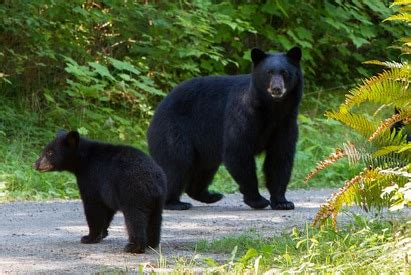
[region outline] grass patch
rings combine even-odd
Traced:
[[[392,221],[362,218],[356,215],[353,223],[336,231],[329,225],[319,228],[313,228],[307,225],[304,230],[294,228],[291,233],[269,238],[264,238],[257,234],[250,232],[237,236],[229,236],[218,240],[208,241],[201,240],[195,244],[196,251],[202,253],[221,253],[228,256],[225,262],[217,261],[211,258],[202,259],[201,265],[205,263],[209,266],[206,272],[242,272],[246,271],[260,273],[271,269],[275,273],[281,272],[292,273],[308,272],[335,273],[360,273],[403,272],[408,273],[411,269],[409,258],[411,254],[411,223],[404,221]],[[179,269],[184,270],[180,265]]]

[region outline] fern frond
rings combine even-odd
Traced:
[[[403,45],[407,46],[411,46],[411,38],[409,37],[403,37],[405,38],[401,38],[399,41],[403,43]]]
[[[336,162],[340,159],[344,157],[348,157],[349,162],[352,163],[356,163],[360,160],[361,156],[359,152],[353,143],[349,142],[343,144],[343,149],[339,148],[336,148],[334,152],[329,155],[328,157],[321,161],[317,163],[316,167],[310,172],[307,175],[304,180],[305,184],[320,172],[326,168],[330,166]]]
[[[368,139],[370,141],[372,141],[374,139],[384,131],[390,128],[396,123],[402,121],[408,121],[409,118],[411,118],[411,110],[404,110],[406,111],[401,111],[397,114],[392,115],[390,118],[386,119],[380,124],[376,130]]]
[[[390,8],[396,6],[407,5],[411,5],[411,0],[394,0],[392,4],[391,3]]]
[[[385,104],[391,104],[396,101],[397,98],[401,98],[405,96],[409,99],[409,93],[407,93],[411,68],[408,63],[403,63],[402,68],[393,68],[389,70],[385,70],[376,76],[371,77],[363,81],[363,83],[350,91],[346,96],[345,102],[340,107],[340,109],[347,111],[356,105],[359,105],[366,101]]]
[[[403,155],[395,155],[392,153],[387,153],[386,155],[376,156],[372,154],[364,154],[362,160],[363,161],[365,166],[368,167],[375,168],[377,167],[387,169],[385,168],[396,167],[405,167],[409,162],[409,158]]]
[[[357,162],[361,159],[361,155],[362,155],[355,145],[351,142],[349,142],[343,144],[344,151],[348,158],[349,163],[352,164],[359,163]]]
[[[336,192],[332,194],[331,198],[327,200],[325,204],[321,205],[313,221],[313,226],[314,226],[320,223],[324,223],[327,218],[332,217],[333,225],[336,229],[336,220],[337,214],[344,203],[349,204],[353,203],[353,199],[354,193],[352,189],[357,184],[363,179],[368,170],[363,170],[360,174],[345,182],[344,186]]]
[[[374,145],[378,148],[395,145],[400,145],[405,143],[406,141],[406,135],[403,134],[403,131],[398,132],[396,131],[384,131],[378,135],[371,141],[373,146]]]
[[[374,60],[371,60],[363,62],[363,64],[368,64],[384,66],[391,69],[395,68],[399,69],[403,68],[404,64],[404,63],[392,61],[384,61]]]
[[[329,118],[331,118],[339,121],[351,128],[357,131],[362,135],[366,137],[369,137],[374,131],[374,130],[377,126],[378,125],[374,122],[369,121],[368,118],[361,114],[353,114],[349,112],[347,112],[343,109],[339,108],[341,109],[337,112],[333,111],[329,111],[324,114]]]
[[[379,197],[383,189],[395,183],[402,187],[407,182],[407,178],[392,172],[386,172],[380,173],[381,169],[364,169],[360,174],[345,182],[344,186],[334,193],[328,201],[321,206],[314,219],[313,225],[322,224],[326,221],[325,220],[331,217],[335,228],[336,224],[336,218],[338,213],[344,205],[351,205],[356,204],[360,206],[366,211],[372,207],[380,208],[388,206],[390,199],[388,194],[387,197]],[[381,170],[384,171],[391,171],[389,170]]]
[[[304,180],[305,184],[317,174],[321,171],[330,166],[337,161],[343,157],[347,155],[346,154],[343,149],[339,148],[336,148],[334,152],[331,154],[325,159],[317,163],[316,167],[309,173],[307,175]]]
[[[393,169],[385,169],[378,171],[380,174],[384,174],[400,176],[409,179],[411,179],[411,173],[407,171],[407,168],[395,168]]]
[[[411,14],[402,12],[391,16],[383,20],[383,22],[388,21],[396,21],[411,22]]]
[[[402,153],[407,151],[411,151],[411,143],[409,143],[407,144],[397,145],[387,146],[380,149],[373,154],[376,158],[377,157],[385,155],[392,153]]]

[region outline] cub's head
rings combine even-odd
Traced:
[[[75,162],[76,153],[80,139],[79,133],[76,131],[72,131],[68,132],[61,130],[56,135],[55,139],[52,141],[44,148],[42,153],[35,163],[33,164],[33,168],[41,172],[55,171],[72,170]]]
[[[288,92],[294,89],[302,80],[302,76],[300,68],[300,64],[302,53],[300,47],[294,47],[285,53],[269,54],[257,48],[252,49],[251,54],[253,65],[252,76],[254,88],[255,88],[259,91],[267,92],[274,100],[280,100],[286,96]]]

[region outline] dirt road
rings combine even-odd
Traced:
[[[159,256],[156,251],[149,251],[143,255],[132,255],[121,252],[127,240],[122,214],[117,214],[109,230],[109,236],[99,244],[80,244],[80,237],[88,232],[80,200],[75,201],[27,202],[8,203],[0,204],[0,272],[93,272],[113,270],[125,270],[132,271],[137,269],[140,263],[150,263],[157,266]],[[187,243],[193,243],[201,239],[213,239],[225,236],[238,234],[254,229],[261,234],[268,235],[277,234],[296,225],[304,226],[306,222],[310,222],[319,206],[332,192],[331,188],[320,190],[297,190],[288,192],[288,198],[295,202],[296,209],[292,211],[252,210],[243,203],[240,194],[227,195],[222,201],[212,205],[207,205],[192,201],[185,196],[184,200],[192,202],[195,206],[191,211],[165,211],[162,235],[161,250],[163,255],[170,261],[177,256],[194,256],[194,251],[187,248]]]

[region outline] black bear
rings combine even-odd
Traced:
[[[54,140],[46,146],[42,154],[32,167],[41,172],[56,171],[68,171],[73,173],[76,177],[89,229],[89,235],[81,237],[81,243],[98,243],[108,235],[108,228],[115,213],[119,210],[123,212],[129,237],[129,241],[124,250],[133,253],[144,253],[147,246],[154,247],[159,245],[162,216],[162,212],[166,196],[166,179],[163,171],[152,159],[137,149],[127,146],[107,144],[81,138],[78,132],[74,131],[66,132],[60,131]]]
[[[208,192],[208,188],[220,164],[224,163],[230,174],[239,185],[245,203],[253,208],[262,209],[271,204],[271,208],[285,210],[294,209],[294,204],[285,198],[286,188],[290,178],[298,135],[297,117],[303,90],[303,75],[300,68],[301,48],[295,47],[284,53],[270,54],[256,48],[250,52],[253,64],[251,74],[232,76],[213,76],[199,77],[183,82],[171,91],[159,105],[148,129],[148,141],[150,154],[163,169],[167,178],[168,191],[165,208],[175,210],[189,209],[191,204],[179,201],[183,190],[192,198],[205,203],[212,203],[220,200],[224,196],[219,193]],[[258,189],[258,183],[254,156],[264,151],[266,155],[263,169],[267,187],[270,193],[270,201],[261,196]]]

